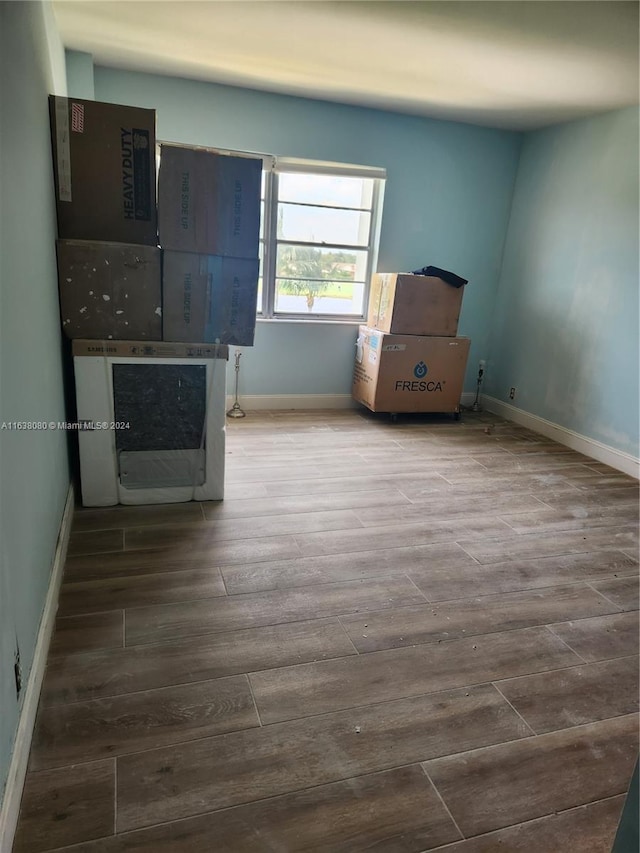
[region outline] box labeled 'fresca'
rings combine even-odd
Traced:
[[[392,335],[361,325],[357,343],[352,392],[353,398],[375,412],[458,412],[471,339],[462,338],[404,335]]]
[[[255,329],[259,266],[259,259],[232,258],[183,252],[165,251],[163,261],[163,341],[207,342],[245,346],[253,345]]]
[[[136,339],[159,340],[162,329],[160,249],[154,246],[74,240],[58,240],[57,255],[60,303],[63,332],[70,338],[119,339]]]
[[[437,277],[399,273],[375,273],[372,278],[368,309],[367,326],[394,334],[440,336],[455,336],[457,332],[464,287],[456,287]]]
[[[157,246],[155,142],[155,110],[55,96],[49,97],[58,226],[59,238],[110,241]]]
[[[159,240],[163,249],[238,258],[254,258],[258,257],[260,217],[260,195],[262,160],[254,158],[223,155],[208,151],[162,144],[159,177]]]

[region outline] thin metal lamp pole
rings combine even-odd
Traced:
[[[239,350],[236,350],[235,355],[235,400],[230,410],[226,412],[228,418],[242,418],[246,416],[246,414],[242,409],[238,401],[238,390],[239,380],[240,362],[241,354]]]

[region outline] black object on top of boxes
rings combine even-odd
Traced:
[[[418,270],[413,271],[413,275],[419,275],[437,277],[441,279],[451,286],[459,288],[467,284],[468,280],[461,277],[451,272],[435,266],[429,265]]]
[[[50,96],[49,100],[59,236],[58,261],[62,320],[65,333],[71,338],[172,340],[252,345],[255,329],[259,260],[261,159],[227,156],[202,150],[163,144],[159,180],[159,212],[156,207],[156,169],[155,110]],[[158,214],[161,246],[164,250],[164,273],[162,277],[158,239]]]

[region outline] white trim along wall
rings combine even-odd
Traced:
[[[640,460],[611,447],[489,396],[482,396],[481,403],[484,409],[530,429],[555,441],[637,479],[640,479]],[[243,409],[247,411],[316,409],[321,410],[358,408],[359,404],[348,394],[307,395],[293,394],[291,395],[240,395],[239,400]],[[463,392],[461,399],[462,406],[471,406],[476,395],[472,392]],[[226,409],[230,409],[234,400],[233,396],[228,395]]]
[[[29,675],[19,719],[0,815],[0,852],[4,853],[12,849],[19,813],[35,721],[51,638],[53,632],[59,596],[74,511],[74,491],[72,483],[68,491],[62,518],[46,599],[37,637],[33,662]]]

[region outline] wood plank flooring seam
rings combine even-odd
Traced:
[[[196,679],[192,681],[185,682],[181,681],[159,687],[146,688],[140,691],[134,690],[123,693],[110,694],[102,695],[93,699],[84,698],[71,701],[65,701],[49,702],[43,707],[50,708],[54,708],[62,706],[69,706],[107,699],[116,699],[121,697],[134,695],[138,693],[144,693],[150,690],[160,690],[183,685],[195,685],[217,680],[229,678],[241,675],[247,675],[256,674],[266,672],[271,672],[275,670],[289,668],[286,666],[262,670],[249,671],[244,673],[236,673],[232,675],[223,675],[216,678],[212,678]],[[426,693],[416,695],[435,695],[448,692],[452,689],[465,689],[472,686],[494,686],[506,700],[499,687],[501,683],[536,675],[549,675],[583,666],[590,666],[597,663],[603,663],[604,660],[596,661],[586,662],[578,661],[569,665],[527,674],[515,676],[509,676],[491,681],[479,682],[472,685],[463,685],[459,688],[445,688],[441,690],[430,691]],[[354,708],[388,704],[390,702],[398,701],[398,699],[389,699],[374,703],[368,703],[368,705],[353,706]],[[322,662],[342,659],[345,657],[353,657],[356,655],[340,655],[329,658],[322,658]],[[618,656],[609,660],[623,660],[627,658],[633,658],[637,657],[637,653]],[[327,711],[307,716],[324,716],[329,713],[337,713],[334,711]],[[358,652],[355,646],[353,646],[355,654],[362,656],[375,652]],[[299,664],[293,664],[289,666],[304,666],[310,662],[306,661]],[[261,721],[261,726],[268,725],[275,725],[278,723],[273,723],[263,724]],[[253,689],[250,683],[250,687],[253,695]],[[532,729],[534,735],[538,733]],[[340,621],[341,617],[335,617]],[[254,630],[252,629],[241,629],[244,630]],[[534,627],[543,627],[541,626],[531,626]],[[348,636],[345,631],[346,636],[350,640]],[[304,719],[304,717],[295,719]],[[533,727],[527,724],[529,728]]]
[[[241,672],[228,675],[223,675],[212,678],[199,678],[192,681],[180,681],[156,687],[145,688],[140,690],[131,690],[125,693],[120,693],[109,695],[103,695],[93,698],[86,698],[70,701],[47,702],[47,704],[42,706],[43,710],[87,704],[95,702],[103,702],[107,700],[118,700],[122,698],[129,697],[151,692],[157,692],[167,690],[171,690],[177,687],[190,687],[228,679],[246,677],[249,673]],[[340,656],[333,658],[328,658],[325,660],[337,660],[345,656]],[[633,657],[636,655],[630,655],[627,657]],[[354,655],[349,655],[349,657],[354,657]]]
[[[464,840],[469,840],[480,841],[484,838],[488,838],[501,832],[505,829],[519,827],[524,827],[535,824],[548,819],[550,815],[545,815],[528,820],[515,823],[497,830],[491,830],[487,832],[474,835]],[[448,842],[447,844],[421,851],[420,853],[444,853],[455,848],[460,842]],[[585,804],[581,804],[551,813],[557,815],[565,815],[584,808]],[[591,805],[612,801],[620,798],[621,794],[615,794],[610,796],[594,800],[586,805]],[[67,850],[71,850],[74,848],[62,848],[61,853]],[[58,853],[57,849],[51,853]]]
[[[609,603],[617,607],[620,612],[625,612],[624,608],[614,602],[607,596],[602,592],[594,587],[591,582],[585,581],[585,583],[599,595],[603,598]],[[616,574],[616,578],[618,577]]]
[[[539,591],[567,586],[586,585],[606,601],[608,605],[616,607],[618,612],[624,612],[623,608],[591,585],[594,582],[611,579],[635,578],[637,573],[621,575],[617,573],[607,576],[588,579],[568,580],[546,586],[526,587],[521,590],[514,590],[502,593],[491,592],[479,593],[466,597],[433,600],[428,597],[424,590],[420,589],[408,572],[400,572],[387,575],[382,574],[353,578],[353,582],[371,579],[389,580],[405,577],[428,604],[438,605],[477,598],[481,598],[503,594],[507,596],[529,589]],[[311,590],[315,587],[335,583],[335,579],[313,583],[283,587],[277,587],[249,592],[229,593],[223,570],[218,568],[225,591],[224,595],[203,595],[193,598],[179,598],[154,604],[145,603],[126,605],[122,610],[133,610],[156,606],[160,607],[175,604],[186,604],[207,599],[217,599],[232,598],[243,595],[259,595],[263,593],[299,589]],[[62,616],[58,618],[71,618],[107,612],[117,612],[117,610],[109,611],[96,611],[92,609]],[[75,581],[63,585],[62,590],[69,587],[86,582]],[[183,572],[157,573],[163,575],[173,574],[179,577]],[[143,574],[134,576],[148,578],[155,575]],[[415,602],[411,605],[398,605],[398,609],[409,606],[416,606]]]
[[[220,814],[244,807],[277,800],[292,794],[300,794],[343,782],[348,782],[374,775],[382,774],[413,767],[419,768],[425,773],[419,762],[412,762],[376,771],[368,771],[330,782],[322,782],[318,784],[303,787],[284,794],[280,793],[244,802],[218,808],[171,820],[156,822],[115,834],[116,839],[130,834],[162,827],[169,827],[173,824],[183,823],[213,815]],[[79,842],[72,845],[47,849],[44,853],[71,853],[84,847],[88,842]],[[110,835],[92,839],[90,843],[109,839],[115,836]],[[460,833],[461,837],[458,841],[464,840],[464,836]],[[437,789],[433,786],[436,793],[439,797]],[[427,775],[429,782],[433,784]],[[451,819],[455,826],[455,821]]]
[[[263,727],[263,723],[260,714],[255,697],[252,684],[247,674],[245,672],[244,676],[246,680],[253,704],[257,717],[260,727]]]
[[[307,589],[313,587],[339,582],[334,577],[327,580],[320,580],[305,584],[295,584],[287,586],[279,586],[249,591],[233,592],[228,594],[230,598],[241,595],[253,595],[265,592],[274,592],[280,590]],[[388,575],[378,573],[345,579],[349,581],[396,578],[402,575],[408,575],[407,571]],[[373,554],[380,549],[389,551],[400,550],[408,546],[397,545],[384,547],[370,551],[365,550],[354,552],[345,552],[346,557],[352,554]],[[232,572],[237,569],[239,565],[222,565],[216,566],[224,577],[225,568]],[[301,557],[294,557],[276,561],[280,564],[289,563],[292,567]],[[309,555],[308,559],[327,557],[338,557],[343,555],[334,553],[325,555]],[[483,565],[465,552],[464,556],[470,559],[479,566]],[[448,545],[457,543],[435,542],[433,546]],[[425,592],[419,589],[420,594],[426,597]],[[259,566],[260,562],[250,564]],[[430,547],[430,545],[414,547]],[[414,581],[409,578],[414,586]],[[428,604],[432,602],[427,599]],[[267,560],[262,562],[271,562]]]
[[[94,551],[84,551],[80,553],[69,553],[68,557],[79,558],[96,556],[101,557],[114,554],[119,554],[124,552],[124,547],[116,549],[103,551],[104,550]],[[123,533],[124,535],[124,528]],[[124,542],[124,536],[123,539]]]
[[[498,692],[507,703],[521,720],[525,726],[529,729],[534,736],[538,734],[511,702],[504,694],[500,689],[498,684],[494,681],[490,683]]]
[[[505,697],[500,687],[501,683],[525,678],[528,676],[525,675],[521,676],[510,676],[502,679],[465,685],[457,689],[463,690],[469,687],[489,686],[493,687],[514,711],[534,736],[538,734],[532,727],[513,706],[511,702]],[[265,727],[267,726],[278,725],[282,722],[291,722],[294,720],[306,719],[314,717],[322,717],[335,712],[333,711],[327,711],[314,714],[310,714],[284,721],[278,721],[271,723],[264,724],[260,716],[250,678],[248,676],[252,673],[240,673],[237,675],[244,675],[247,680],[260,725]],[[68,707],[78,704],[87,704],[93,701],[100,701],[106,698],[119,698],[149,692],[146,688],[145,690],[119,694],[115,697],[100,697],[100,699],[92,700],[83,699],[76,702],[63,702],[46,706],[52,708],[61,706]],[[551,675],[555,673],[569,670],[584,666],[593,666],[594,664],[585,664],[578,662],[571,665],[550,670],[546,670],[542,673],[533,673],[530,675]],[[347,710],[356,710],[359,708],[363,708],[386,705],[398,701],[398,697],[380,702],[374,702],[353,706]],[[443,690],[431,691],[415,695],[418,696],[436,696],[440,693],[449,693],[450,687]],[[205,683],[209,681],[216,681],[220,679],[201,679],[192,682],[188,682],[189,686]],[[614,717],[625,716],[627,714],[611,714],[600,719],[613,719]],[[635,654],[631,655],[626,655],[615,659],[620,660],[627,658],[636,658]],[[181,686],[177,684],[153,689],[162,690],[171,689],[172,686]],[[149,747],[148,749],[138,750],[132,752],[145,752],[155,747]],[[96,759],[92,759],[88,762],[77,762],[80,763],[90,763]],[[574,726],[565,726],[566,729],[574,728]],[[224,679],[234,676],[220,676]],[[212,737],[217,735],[202,736],[205,737]],[[594,663],[601,663],[604,661],[598,661]],[[197,737],[195,740],[202,739]]]
[[[603,663],[608,659],[602,660],[590,661],[583,663],[578,662],[569,665],[548,670],[544,670],[539,672],[534,672],[521,676],[507,676],[504,678],[496,679],[491,682],[485,682],[496,686],[504,682],[525,678],[532,676],[538,676],[547,675],[584,666],[591,666]],[[638,657],[638,652],[623,655],[609,660],[623,660],[627,658],[634,658]]]
[[[413,761],[408,763],[386,766],[382,769],[373,771],[369,770],[346,777],[339,777],[329,782],[325,781],[315,784],[289,790],[284,794],[279,793],[268,796],[240,802],[220,808],[202,812],[197,812],[177,819],[141,825],[117,834],[116,836],[142,830],[147,830],[153,827],[170,825],[172,823],[202,817],[206,815],[227,811],[235,808],[258,803],[268,802],[289,794],[296,794],[310,791],[340,782],[346,782],[381,773],[413,767],[421,766],[423,762],[419,761]],[[46,851],[46,853],[56,853],[56,851]],[[427,774],[429,781],[434,784]],[[460,753],[452,753],[453,756]],[[114,760],[119,761],[119,757]],[[489,747],[480,747],[480,749]],[[63,850],[68,848],[59,848]],[[510,743],[514,741],[506,741]]]
[[[221,568],[217,566],[217,571],[222,581],[223,588],[225,593],[225,596],[220,596],[223,597],[229,597],[229,593],[226,580],[223,573]]]
[[[426,604],[434,607],[453,604],[479,598],[515,595],[528,590],[540,591],[553,589],[558,586],[571,587],[585,585],[592,589],[586,580],[568,581],[551,586],[527,588],[503,593],[497,593],[493,592],[482,595],[475,594],[466,598],[442,599],[435,601],[430,600],[423,591],[419,589],[409,574],[400,573],[392,575],[376,575],[374,579],[387,580],[396,580],[400,577],[406,577],[424,598]],[[162,603],[155,605],[138,605],[111,611],[99,611],[109,613],[122,613],[123,629],[123,638],[126,632],[126,611],[133,611],[150,607],[165,607],[174,604],[186,605],[190,602],[181,600],[176,602]],[[271,627],[282,624],[293,625],[299,622],[316,621],[307,616],[299,619],[261,624],[259,627]],[[516,630],[520,630],[522,626],[511,628],[504,628],[500,630],[477,634],[473,633],[465,633],[465,637],[480,636],[489,636],[493,634],[506,633]],[[171,641],[165,640],[152,643],[125,643],[125,648],[136,648],[142,646],[161,645]],[[610,615],[626,612],[618,605],[608,599],[597,590],[593,590],[606,600],[608,605],[617,608]],[[238,593],[225,596],[208,596],[212,600],[218,600],[226,597],[230,599],[240,595],[260,595],[260,591],[255,593]],[[283,589],[308,589],[318,586],[323,586],[336,581],[328,581],[317,584],[309,584],[302,587],[287,587]],[[421,605],[413,603],[396,605],[391,609],[396,612]],[[194,638],[211,637],[224,632],[210,631],[192,635]],[[337,618],[356,615],[352,613],[337,613],[323,618]],[[373,615],[387,612],[388,608],[363,611],[369,614]],[[58,654],[52,653],[51,658],[67,657],[74,654],[73,652],[63,652]],[[561,623],[555,622],[547,623],[541,622],[527,627],[542,627]],[[75,614],[71,616],[59,618],[77,618],[89,615],[97,615],[97,611],[86,614]],[[636,578],[635,574],[621,576],[617,574],[610,576],[617,579]],[[577,622],[595,617],[591,615],[587,616],[574,617],[571,621]],[[435,643],[435,638],[432,642],[409,644],[414,646],[421,645],[429,645]],[[238,628],[233,630],[252,630],[255,626],[250,626],[246,628]],[[199,598],[189,600],[198,602],[204,599]],[[277,590],[267,590],[272,593]],[[603,580],[603,578],[598,578],[594,580]],[[566,646],[570,645],[563,640]]]
[[[528,821],[517,821],[513,823],[508,823],[496,829],[485,832],[470,834],[464,838],[469,841],[479,839],[485,836],[489,836],[505,830],[520,826],[524,826],[535,821],[547,819],[552,816],[558,815],[587,806],[613,799],[627,792],[623,791],[605,798],[598,797],[592,800],[587,800],[571,807],[557,811],[551,810]],[[426,851],[424,853],[437,853],[438,850],[447,850],[441,847]]]
[[[94,616],[111,613],[117,613],[122,611],[122,608],[111,608],[103,610],[92,611],[91,615]],[[71,619],[81,618],[87,614],[70,614],[67,616],[56,616],[57,619]]]
[[[424,597],[427,604],[432,605],[433,603],[429,598],[424,591],[419,588],[413,579],[408,572],[403,574],[412,584],[420,594]],[[403,605],[398,608],[393,609],[401,609],[401,607],[410,606],[412,605]]]
[[[435,605],[449,604],[458,601],[464,601],[474,598],[481,598],[503,594],[508,595],[515,593],[529,591],[540,591],[553,589],[559,586],[576,586],[582,584],[590,586],[593,583],[604,581],[622,579],[634,579],[639,576],[637,570],[630,574],[611,573],[611,575],[575,580],[564,580],[560,583],[541,586],[519,588],[501,593],[492,592],[484,593],[477,593],[467,598],[437,599],[428,603]],[[522,563],[528,560],[532,562],[540,558],[523,558]],[[485,568],[490,567],[492,564],[478,564]],[[517,560],[520,562],[521,558]]]
[[[357,656],[361,654],[355,645],[344,625],[341,620],[345,617],[337,616],[338,621],[340,625],[345,636],[354,650]]]
[[[589,722],[567,727],[567,728],[533,735],[478,747],[471,749],[458,752],[449,753],[445,756],[439,756],[433,759],[428,759],[427,763],[456,756],[458,758],[462,756],[469,755],[487,750],[496,749],[509,744],[526,744],[533,741],[562,733],[566,733],[575,732],[580,729],[606,722],[609,719],[613,720],[627,718],[635,718],[640,721],[640,716],[639,712],[631,712],[631,713],[615,715],[610,718]]]
[[[185,599],[181,598],[171,601],[154,604],[143,603],[126,606],[123,610],[132,611],[154,607],[164,607],[176,605],[187,605],[192,603],[210,600],[220,600],[231,599],[244,595],[259,595],[265,592],[275,592],[279,589],[272,589],[268,590],[261,590],[254,592],[228,593],[224,595],[201,595],[195,598]],[[403,572],[390,575],[376,575],[369,578],[358,578],[352,579],[354,583],[363,580],[396,580],[401,577],[406,577]],[[311,589],[316,586],[325,586],[325,582],[320,584],[309,584],[300,586],[281,588],[285,590]],[[424,599],[424,603],[429,604],[433,603],[426,596],[424,592],[417,587],[413,580],[407,577],[407,579],[416,590]],[[94,611],[90,610],[72,614],[59,618],[72,618],[76,616],[85,616],[94,615]],[[417,606],[422,602],[413,602],[410,604],[398,605],[393,609],[399,609],[410,606]],[[303,619],[288,620],[286,624],[292,624],[299,621],[308,621],[314,618],[308,616]],[[278,622],[266,623],[261,627],[284,623]],[[333,579],[327,583],[337,583]],[[367,610],[366,612],[381,612],[379,611]],[[197,634],[196,636],[204,636],[204,634]],[[219,632],[208,632],[213,634]],[[382,611],[388,608],[381,608]],[[130,643],[127,647],[132,647]]]
[[[422,762],[420,765],[431,786],[453,824],[460,835],[460,840],[465,840],[465,836],[459,826],[441,793],[436,786],[431,778],[424,765]]]
[[[553,636],[561,640],[565,646],[586,664],[590,663],[585,659],[577,652],[571,647],[569,643],[553,631],[552,624],[561,624],[563,623],[551,623],[544,626]],[[626,657],[629,655],[623,655]],[[579,621],[577,620],[571,620],[574,621]]]
[[[271,722],[262,724],[265,728],[324,717],[329,715],[355,711],[387,705],[407,699],[417,699],[421,697],[436,697],[440,694],[445,694],[455,691],[461,691],[483,687],[492,687],[496,689],[502,699],[510,705],[492,680],[471,683],[429,691],[409,694],[379,701],[375,701],[311,713],[306,713],[301,716],[275,720]],[[509,676],[503,679],[496,679],[496,682],[506,681],[510,679],[523,678],[529,675],[541,675],[574,668],[574,667],[588,665],[580,660],[574,664],[552,670],[543,670],[516,676]],[[273,672],[274,670],[247,672],[247,677],[265,672]],[[522,718],[520,714],[516,712],[517,715],[533,733],[533,736],[539,736]],[[374,653],[360,653],[361,658]],[[309,664],[301,663],[292,666],[304,666]],[[282,667],[276,669],[288,669],[293,667]],[[628,655],[625,657],[635,657],[635,655]],[[514,741],[504,741],[509,744]],[[575,727],[568,726],[567,730]],[[629,716],[624,714],[615,716]]]
[[[306,614],[294,619],[288,619],[284,621],[280,621],[268,622],[251,625],[246,628],[230,628],[219,631],[212,631],[189,633],[184,636],[196,639],[206,637],[213,637],[218,634],[223,634],[238,630],[246,630],[258,628],[267,628],[288,625],[292,626],[301,622],[311,622],[316,620],[312,617]],[[125,643],[125,648],[135,648],[144,646],[155,645],[165,642],[170,642],[180,638],[171,636],[162,640],[147,642]],[[348,613],[343,613],[339,612],[327,614],[316,618],[320,619],[339,618],[340,615],[355,615],[361,612],[360,610],[355,610]],[[416,606],[416,601],[410,604],[404,605],[398,605],[394,608],[389,608],[389,610],[409,606]],[[151,605],[146,607],[170,607],[174,604],[161,604],[159,605]],[[376,611],[362,610],[363,613],[373,613],[384,612],[385,608]],[[185,602],[176,602],[175,605],[181,605]],[[142,609],[140,608],[128,608],[132,610]],[[215,600],[219,600],[223,597],[218,596]],[[195,601],[206,600],[210,599],[198,599]],[[398,575],[393,577],[397,579]]]
[[[118,772],[117,761],[114,756],[114,812],[113,835],[117,835],[117,824],[118,802]]]
[[[520,513],[509,513],[508,518],[504,515],[496,516],[496,519],[503,521],[513,531],[518,535],[526,535],[537,532],[541,535],[548,533],[578,532],[581,530],[594,530],[603,531],[609,528],[619,528],[621,523],[617,517],[610,516],[605,519],[596,517],[580,519],[565,519],[566,526],[560,526],[542,525],[538,528],[534,527],[523,527],[518,530],[518,518],[526,519],[530,518],[530,513],[524,511]],[[584,526],[580,527],[576,522],[584,522]],[[554,507],[549,509],[554,512]],[[511,518],[513,523],[507,520]]]
[[[258,628],[274,628],[280,625],[296,625],[300,622],[313,622],[316,620],[309,616],[302,616],[298,619],[290,619],[285,622],[275,622],[261,623],[258,625],[250,625],[244,628],[229,628],[223,631],[207,631],[206,633],[190,634],[185,635],[185,639],[188,637],[195,640],[199,640],[205,637],[214,637],[217,635],[227,634],[236,631],[252,631]],[[169,637],[171,638],[160,640],[156,640],[150,643],[125,643],[125,649],[135,649],[144,646],[158,646],[173,642],[181,637]],[[336,619],[340,616],[337,612],[327,616],[319,616],[318,621],[322,619]],[[170,607],[173,605],[159,604],[158,607]],[[332,660],[332,658],[326,658],[326,660]],[[179,605],[183,602],[177,602]]]
[[[505,742],[484,747],[480,747],[430,760],[424,763],[435,766],[438,771],[438,765],[446,767],[446,763],[453,758],[453,763],[463,761],[466,772],[470,773],[475,759],[481,762],[484,757],[504,754],[504,747],[513,744],[516,751],[529,748],[539,751],[543,746],[536,747],[535,740],[542,744],[550,738],[556,738],[560,735],[580,738],[580,729],[591,729],[595,726],[610,722],[627,720],[634,723],[635,736],[631,754],[634,761],[637,750],[638,711],[630,714],[625,714],[595,723],[588,723],[553,732],[549,732],[531,737],[520,738],[516,741]],[[580,793],[580,799],[564,809],[589,805],[603,799],[610,799],[617,795],[626,794],[631,768],[628,775],[616,780],[617,789],[605,797],[593,795],[589,788]],[[557,814],[563,809],[557,810],[555,803],[549,802],[545,808],[549,810],[533,815],[531,820]],[[506,829],[511,826],[527,822],[526,820],[515,820],[511,823],[489,825],[486,832]],[[440,781],[445,787],[449,782],[450,794],[456,794],[451,787],[451,779],[447,780],[446,771]],[[476,828],[476,832],[471,832],[468,837],[475,837],[484,833]],[[484,811],[484,817],[491,817],[491,813]],[[468,817],[463,814],[462,818],[468,823]],[[472,805],[477,809],[477,803]],[[438,786],[434,779],[434,785]]]
[[[560,622],[541,622],[524,626],[520,625],[512,628],[507,627],[499,630],[480,633],[465,632],[463,636],[446,639],[441,639],[419,643],[412,643],[396,648],[415,648],[419,646],[433,645],[478,637],[488,638],[496,635],[512,633],[516,631],[525,630],[532,628],[548,628],[555,624],[563,624],[567,619]],[[362,611],[362,616],[375,615],[389,613],[397,613],[405,609],[423,605],[414,603],[397,605],[392,608],[381,608],[377,610],[370,610]],[[294,625],[300,622],[314,622],[313,618],[307,616],[299,619],[263,624],[254,627],[274,627],[278,625]],[[444,604],[450,604],[458,601],[463,602],[480,596],[471,596],[470,599],[457,599],[438,601],[433,602],[426,598],[425,604],[434,607]],[[339,613],[319,618],[334,618],[340,619],[358,615],[358,610],[354,613]],[[125,648],[135,648],[143,646],[160,645],[171,640],[155,643],[147,643],[127,644]],[[576,622],[597,618],[597,615],[590,614],[585,616],[575,617],[569,621]],[[219,632],[213,632],[189,635],[196,639],[207,637],[215,637]],[[391,650],[391,647],[363,652],[356,652],[361,656]],[[276,669],[307,665],[310,662],[304,662],[300,664],[291,664],[285,667],[276,667]],[[626,612],[619,609],[603,616],[617,615]],[[583,582],[579,582],[562,584],[562,586],[576,586]],[[323,658],[323,661],[335,660],[346,656],[342,655],[334,658]],[[579,665],[590,662],[577,655],[580,659]],[[569,647],[571,651],[577,654],[566,641],[562,640],[563,644]],[[555,587],[536,588],[535,592],[539,589],[554,589]],[[254,626],[250,628],[232,630],[252,630]],[[494,592],[487,595],[500,595]],[[626,657],[630,655],[620,655],[619,657]],[[401,575],[394,575],[393,578],[397,578]],[[513,593],[503,593],[507,596]],[[554,632],[554,637],[560,639]],[[522,592],[519,590],[512,594]],[[158,607],[168,606],[163,604]],[[262,672],[261,669],[254,672]]]

